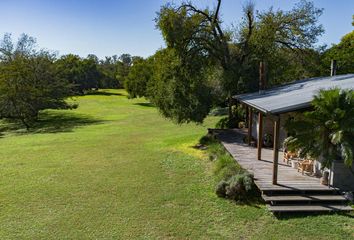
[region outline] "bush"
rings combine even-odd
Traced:
[[[222,145],[215,140],[212,136],[208,135],[200,138],[200,143],[203,144],[208,145],[209,159],[215,160],[213,172],[219,182],[216,187],[215,192],[218,197],[226,198],[238,201],[251,200],[259,201],[259,193],[256,188],[254,188],[253,176],[243,170],[240,166],[234,159],[225,149]]]
[[[216,193],[218,197],[228,198],[234,200],[238,201],[247,199],[249,194],[253,188],[254,184],[253,181],[253,177],[251,174],[247,173],[240,173],[242,174],[237,174],[230,177],[227,181],[223,180],[220,181],[216,188]]]
[[[219,197],[225,198],[226,196],[226,188],[228,185],[228,183],[224,180],[223,180],[219,182],[216,188],[216,195]]]

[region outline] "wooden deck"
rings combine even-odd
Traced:
[[[251,147],[242,141],[247,132],[237,129],[232,130],[212,130],[212,132],[221,142],[227,150],[243,168],[254,175],[255,183],[262,193],[262,197],[267,204],[267,208],[274,213],[289,212],[321,212],[344,211],[350,211],[354,209],[347,205],[347,200],[335,189],[320,184],[319,178],[303,175],[282,161],[283,152],[279,152],[278,175],[278,184],[272,184],[273,164],[273,149],[262,149],[262,160],[257,160],[257,148]]]
[[[239,129],[233,129],[231,130],[214,130],[214,132],[218,138],[227,150],[236,160],[242,167],[254,175],[256,185],[261,191],[274,190],[284,190],[282,191],[291,190],[317,190],[321,191],[332,190],[327,186],[321,185],[319,178],[300,174],[297,170],[286,164],[282,161],[283,152],[279,152],[278,175],[278,185],[272,185],[273,161],[273,149],[262,149],[262,160],[257,160],[257,148],[248,146],[248,144],[242,142],[245,135],[245,132]]]

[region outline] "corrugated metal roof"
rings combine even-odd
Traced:
[[[261,94],[258,92],[233,96],[234,98],[265,113],[277,114],[281,113],[294,111],[309,107],[314,96],[322,89],[328,89],[336,87],[343,89],[354,89],[354,74],[348,74],[344,75],[338,75],[331,77],[320,77],[307,79],[298,81],[270,89],[266,90]]]

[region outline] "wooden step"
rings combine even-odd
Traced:
[[[257,186],[262,192],[267,191],[282,191],[286,192],[297,191],[297,192],[306,191],[331,192],[335,192],[338,190],[336,189],[330,188],[319,185],[298,185],[294,184],[292,185],[273,185],[269,184],[269,185],[260,184],[256,182],[255,183]]]
[[[277,202],[292,201],[296,202],[301,201],[347,201],[345,197],[341,195],[318,195],[314,194],[296,195],[274,195],[270,196],[270,195],[263,194],[262,197],[266,202]]]
[[[351,211],[354,209],[351,207],[346,205],[326,204],[319,204],[313,205],[315,204],[307,205],[271,205],[267,204],[267,207],[270,211],[275,212],[323,212],[344,211]]]

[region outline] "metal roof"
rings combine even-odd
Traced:
[[[278,114],[288,112],[294,111],[310,107],[313,97],[322,89],[329,89],[337,87],[341,89],[354,89],[354,74],[348,74],[344,75],[338,75],[330,77],[320,77],[305,79],[270,89],[265,90],[263,93],[256,92],[252,93],[237,95],[232,97],[250,106],[255,108],[264,113]]]

